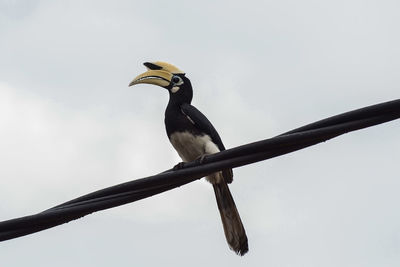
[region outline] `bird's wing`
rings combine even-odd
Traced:
[[[214,143],[218,146],[219,150],[221,151],[225,150],[225,148],[220,137],[218,133],[214,127],[204,114],[203,114],[197,109],[193,106],[189,104],[183,104],[181,107],[181,111],[193,122],[197,129],[209,135]],[[232,183],[233,179],[233,174],[232,169],[226,169],[221,171],[224,178],[225,182]]]
[[[198,109],[193,106],[189,104],[183,104],[181,107],[181,111],[192,121],[198,130],[207,134],[211,137],[212,141],[217,145],[220,150],[221,151],[225,150],[225,148],[219,135],[215,128],[207,118],[206,116],[201,113]]]

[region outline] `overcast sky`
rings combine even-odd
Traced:
[[[314,121],[354,109],[398,98],[400,90],[400,2],[396,0],[274,1],[111,1],[0,0],[0,220],[32,214],[98,189],[157,173],[173,166],[180,160],[166,137],[163,120],[168,94],[163,88],[147,85],[128,88],[129,81],[144,71],[143,62],[161,60],[175,64],[186,72],[194,87],[194,105],[206,114],[218,130],[227,148],[267,138]],[[235,176],[231,188],[249,238],[249,253],[241,258],[228,249],[211,186],[202,180],[142,201],[90,215],[79,220],[32,235],[0,243],[1,266],[218,266],[364,266],[400,266],[400,183],[398,166],[400,154],[400,122],[395,121],[345,135],[319,145],[281,157],[234,170]]]

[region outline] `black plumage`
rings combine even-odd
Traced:
[[[180,89],[175,94],[169,91],[170,97],[165,113],[165,123],[167,134],[170,140],[173,133],[186,131],[192,133],[193,135],[200,136],[206,135],[210,136],[212,142],[216,144],[220,151],[226,150],[225,147],[218,133],[212,124],[207,118],[207,117],[191,104],[193,93],[190,80],[183,75],[181,77],[184,82]],[[222,171],[224,178],[227,183],[231,183],[233,179],[233,174],[231,169]]]
[[[146,83],[155,84],[166,88],[169,92],[169,101],[165,113],[165,124],[168,137],[170,141],[181,157],[183,161],[193,161],[207,154],[216,153],[226,149],[218,133],[207,117],[191,104],[193,93],[191,82],[182,71],[170,64],[162,62],[156,62],[154,63],[144,63],[149,71],[136,77],[131,84]],[[220,212],[226,238],[230,248],[240,255],[244,255],[248,250],[248,243],[246,234],[228,185],[233,179],[233,173],[231,169],[227,169],[207,176],[206,178],[213,186],[218,208]]]

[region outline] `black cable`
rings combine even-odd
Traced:
[[[363,108],[318,121],[271,138],[223,151],[219,153],[206,156],[202,163],[196,162],[185,163],[183,168],[178,170],[168,170],[160,174],[135,180],[100,190],[69,201],[34,215],[27,216],[0,222],[0,241],[6,240],[29,234],[53,227],[87,215],[94,212],[122,205],[155,195],[191,182],[216,171],[228,168],[234,168],[286,154],[330,139],[345,133],[379,124],[400,118],[400,99]]]

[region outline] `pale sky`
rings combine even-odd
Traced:
[[[172,167],[180,160],[169,142],[164,129],[164,112],[168,99],[167,91],[159,87],[144,85],[128,88],[129,81],[144,70],[143,61],[168,61],[186,72],[194,87],[194,105],[211,120],[228,148],[270,137],[314,121],[358,108],[399,98],[400,86],[400,2],[395,0],[276,1],[114,1],[0,0],[0,221],[35,213],[87,193],[123,182],[155,174]],[[393,122],[347,134],[322,144],[281,157],[236,169],[231,189],[249,238],[249,253],[241,258],[227,247],[211,185],[202,180],[142,201],[93,214],[73,222],[28,236],[0,243],[1,266],[101,266],[292,266],[363,267],[400,265],[400,181],[398,171],[400,122]]]

